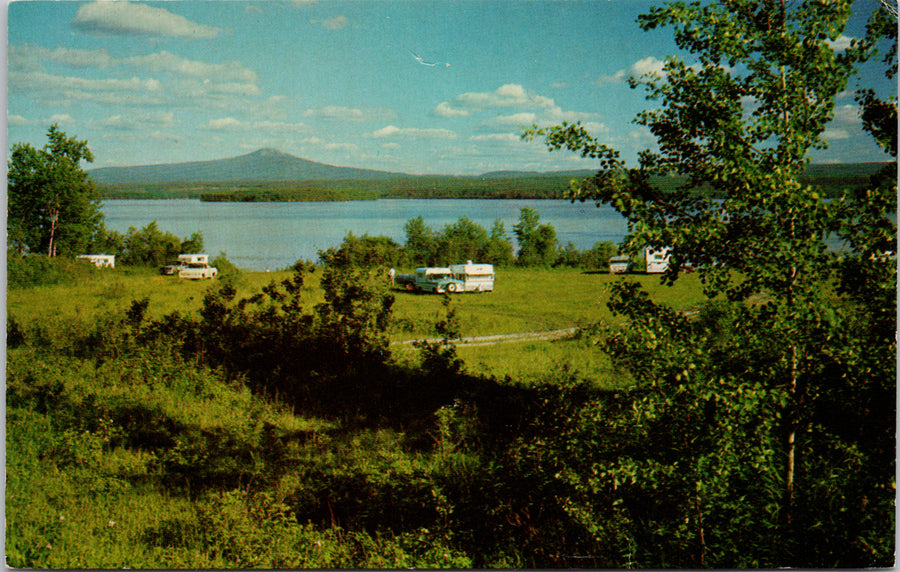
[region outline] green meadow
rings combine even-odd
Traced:
[[[388,368],[394,397],[374,397],[378,407],[397,408],[390,420],[365,411],[366,390],[355,405],[353,394],[337,402],[337,412],[255,389],[249,377],[204,365],[198,356],[177,351],[165,338],[139,342],[139,330],[203,312],[205,295],[222,287],[222,281],[184,281],[145,269],[125,268],[99,271],[82,269],[56,284],[10,287],[8,296],[6,561],[13,567],[62,568],[405,567],[536,566],[567,562],[539,545],[532,532],[502,523],[531,509],[521,503],[530,484],[502,452],[510,425],[523,423],[534,402],[528,393],[581,379],[597,389],[629,384],[587,339],[530,340],[457,348],[462,372],[441,381],[433,369],[422,374],[424,349],[393,342]],[[616,320],[605,307],[606,287],[613,280],[637,279],[684,309],[701,300],[693,277],[673,288],[662,287],[657,276],[627,277],[553,269],[499,269],[494,293],[453,295],[449,307],[456,315],[461,336],[543,331]],[[392,342],[435,336],[435,325],[448,314],[441,297],[395,290],[389,337]],[[288,279],[292,272],[243,273],[231,280],[236,300]],[[321,268],[308,273],[298,296],[312,306],[324,302]],[[143,327],[133,320],[135,307],[144,305]],[[487,487],[505,487],[483,498]]]
[[[608,285],[615,281],[630,280],[640,282],[653,296],[679,310],[690,308],[704,300],[695,275],[685,275],[673,286],[662,285],[659,276],[636,274],[626,276],[575,269],[498,268],[494,292],[456,294],[451,297],[462,337],[549,331],[592,325],[598,322],[613,323],[619,322],[606,306],[609,294]],[[198,312],[205,294],[217,282],[182,280],[169,276],[162,276],[154,269],[134,267],[88,274],[72,283],[11,289],[8,293],[7,310],[19,323],[49,330],[95,321],[103,317],[123,314],[135,300],[149,299],[146,314],[151,320],[175,312],[190,314]],[[515,377],[536,375],[560,364],[585,362],[585,374],[593,374],[589,366],[597,361],[596,352],[585,352],[581,341],[564,339],[550,341],[502,342],[492,345],[469,347],[461,343],[457,349],[469,373]],[[434,325],[444,313],[440,295],[394,290],[395,299],[389,332],[392,341],[398,342],[435,337]],[[287,271],[270,272],[243,272],[234,283],[239,295],[247,296],[270,283],[279,283],[291,274]],[[394,344],[391,352],[404,364],[415,364],[418,353],[410,344]],[[305,295],[313,305],[323,300],[314,272]]]

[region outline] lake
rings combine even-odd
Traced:
[[[400,244],[405,242],[404,224],[409,220],[422,215],[426,224],[436,231],[464,216],[489,231],[496,219],[502,220],[509,238],[515,244],[513,225],[517,224],[521,207],[531,207],[540,214],[540,223],[554,226],[561,246],[571,241],[581,251],[590,248],[598,241],[620,242],[626,233],[626,221],[608,205],[598,209],[593,203],[572,203],[562,200],[396,199],[381,199],[376,201],[251,203],[202,202],[195,199],[170,200],[105,200],[103,205],[106,227],[124,234],[132,227],[141,228],[156,219],[160,231],[170,232],[183,239],[198,231],[202,232],[206,251],[212,258],[222,252],[238,267],[251,270],[260,270],[285,268],[302,259],[316,261],[320,250],[339,245],[347,233],[389,236]]]

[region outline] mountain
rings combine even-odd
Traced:
[[[249,154],[218,160],[126,167],[107,167],[88,170],[89,174],[98,185],[182,183],[188,182],[277,181],[355,179],[374,179],[407,176],[401,173],[333,166],[302,159],[273,149],[265,148]]]

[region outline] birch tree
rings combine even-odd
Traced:
[[[873,57],[877,43],[897,22],[884,26],[885,12],[877,11],[868,36],[836,49],[855,4],[849,1],[722,0],[718,2],[670,2],[638,18],[643,30],[670,26],[683,56],[668,57],[662,72],[630,80],[656,106],[639,114],[635,121],[654,134],[659,149],[642,151],[636,167],[628,167],[617,150],[592,137],[579,123],[526,130],[525,138],[543,137],[550,150],[566,149],[600,161],[602,168],[594,177],[573,184],[571,198],[611,205],[628,220],[627,253],[646,246],[671,248],[671,262],[664,280],[672,284],[687,263],[697,270],[706,295],[727,299],[719,316],[693,323],[656,304],[634,284],[616,285],[610,306],[630,319],[628,330],[608,330],[603,346],[640,381],[631,422],[661,450],[599,463],[597,486],[613,478],[652,500],[666,490],[666,501],[680,508],[674,521],[658,522],[659,509],[630,515],[641,522],[634,535],[645,540],[647,565],[702,566],[785,566],[884,565],[893,555],[892,509],[895,364],[896,267],[887,254],[895,249],[896,225],[888,218],[896,199],[896,176],[827,201],[819,188],[799,182],[812,150],[827,148],[825,129],[834,116],[835,98],[846,90],[859,64]],[[895,156],[897,119],[869,129]],[[669,192],[651,184],[655,175],[685,175],[685,184]],[[660,563],[657,552],[675,537],[681,560]],[[895,98],[876,111],[888,117]],[[874,100],[874,92],[860,92],[861,103]],[[831,247],[835,241],[845,244],[843,252]]]
[[[81,161],[93,162],[93,155],[85,142],[67,135],[54,124],[48,130],[49,142],[41,149],[36,149],[27,143],[14,143],[8,166],[8,221],[9,243],[23,252],[43,252],[52,257],[60,253],[76,254],[81,252],[102,220],[98,191],[89,177],[81,168]]]

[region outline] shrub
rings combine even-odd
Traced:
[[[209,264],[217,268],[218,272],[217,276],[221,279],[234,280],[240,276],[240,270],[229,260],[228,260],[225,252],[220,252]]]
[[[24,256],[17,252],[8,249],[7,254],[7,287],[12,288],[24,288],[44,285],[71,284],[95,275],[100,270],[88,261],[64,256],[50,257],[40,254],[28,254]]]

